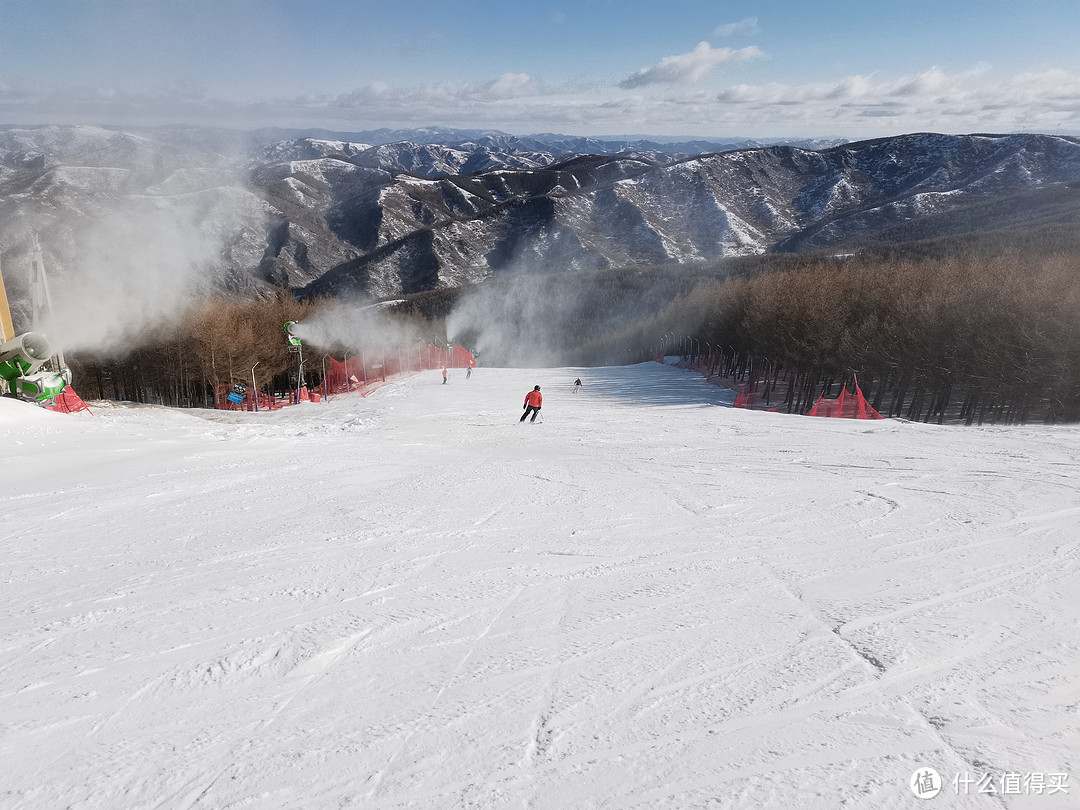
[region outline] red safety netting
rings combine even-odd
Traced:
[[[365,396],[394,376],[404,373],[435,369],[476,367],[475,357],[460,345],[449,349],[426,345],[413,345],[391,350],[349,354],[341,360],[328,356],[319,361],[325,371],[325,379],[310,391],[305,387],[293,392],[285,399],[275,398],[259,392],[257,410],[271,410],[300,402],[317,402],[334,395],[353,392]],[[240,403],[227,399],[233,390],[232,384],[220,384],[215,391],[215,408],[230,410],[256,410],[256,401],[252,389],[248,389]]]
[[[839,396],[834,399],[824,399],[824,390],[808,414],[808,416],[862,419],[881,419],[885,418],[867,402],[856,380],[854,382],[854,394],[848,394],[846,386],[842,386]]]
[[[52,405],[45,406],[48,410],[66,413],[73,413],[82,411],[86,411],[92,413],[86,404],[69,384],[60,395],[54,398]]]
[[[476,362],[472,354],[462,347],[456,346],[449,350],[429,345],[413,345],[390,352],[367,352],[347,357],[342,362],[331,357],[327,358],[327,369],[325,378],[319,389],[326,396],[359,390],[364,396],[388,378],[401,373],[435,369],[476,367]]]
[[[755,409],[755,404],[754,399],[757,394],[752,391],[748,393],[744,387],[736,397],[733,405],[735,408],[750,409]],[[767,408],[768,412],[781,412],[777,406],[773,408]]]
[[[692,363],[680,363],[680,367],[697,369],[708,382],[736,392],[734,403],[735,408],[780,412],[791,399],[801,399],[804,391],[801,386],[793,392],[791,377],[775,375],[752,373],[746,382],[742,382],[729,371],[726,376],[721,369],[721,355],[714,355]],[[838,397],[826,399],[824,390],[807,415],[838,418],[867,419],[881,419],[885,418],[870,405],[858,384],[857,377],[853,376],[853,392],[847,391],[847,385],[843,386]],[[782,404],[773,407],[769,406],[777,402]],[[761,385],[762,391],[756,390]]]

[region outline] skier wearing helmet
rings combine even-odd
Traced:
[[[524,412],[519,421],[524,422],[526,418],[531,414],[530,422],[535,422],[536,416],[541,411],[542,400],[542,396],[540,392],[540,386],[536,385],[533,390],[526,395],[524,403]]]

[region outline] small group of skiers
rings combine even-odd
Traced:
[[[447,384],[448,380],[448,369],[444,367],[442,371],[443,384]],[[472,374],[472,366],[466,366],[466,379],[471,378]]]
[[[526,395],[523,406],[524,410],[519,422],[524,422],[527,417],[531,415],[530,422],[535,422],[537,414],[540,414],[542,403],[542,395],[540,391],[540,386],[537,385]],[[576,394],[582,386],[582,380],[579,378],[575,380],[572,393]]]
[[[523,413],[518,422],[523,422],[531,416],[529,422],[536,422],[536,416],[540,414],[542,405],[542,397],[541,390],[539,385],[535,385],[533,389],[527,393],[523,406]],[[575,379],[572,393],[576,394],[582,387],[582,382],[580,378]],[[443,368],[442,372],[443,384],[447,384],[448,380],[448,368]],[[471,378],[472,366],[466,367],[466,379]]]

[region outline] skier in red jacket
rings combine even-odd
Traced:
[[[524,412],[521,417],[520,422],[524,422],[526,418],[531,414],[530,422],[535,422],[536,416],[541,411],[542,400],[542,396],[540,392],[540,386],[536,385],[533,390],[526,395],[524,403]]]

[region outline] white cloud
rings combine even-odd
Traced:
[[[715,29],[714,35],[718,37],[728,37],[740,35],[750,35],[760,33],[758,17],[749,17],[737,22],[729,23],[720,26]]]
[[[1032,130],[1075,132],[1080,128],[1080,73],[1057,69],[999,77],[980,65],[954,74],[935,67],[905,75],[854,74],[826,82],[780,82],[731,84],[718,91],[713,84],[692,82],[735,53],[705,45],[682,57],[673,57],[634,75],[631,87],[664,86],[663,93],[617,91],[598,80],[548,85],[529,73],[509,73],[476,83],[439,82],[412,86],[370,83],[344,94],[312,94],[288,98],[271,98],[239,104],[212,98],[196,87],[174,86],[136,94],[110,88],[59,88],[0,79],[0,121],[15,123],[48,121],[114,124],[202,123],[244,128],[260,126],[317,127],[346,131],[438,125],[463,128],[492,128],[520,134],[550,130],[586,135],[632,132],[661,135],[754,135],[758,136],[833,135],[868,137],[914,131],[958,132]]]
[[[494,98],[513,98],[536,94],[540,91],[537,83],[527,73],[506,73],[481,87]]]
[[[844,99],[866,97],[874,92],[874,84],[870,78],[859,75],[855,75],[841,80],[830,87],[826,87],[823,94],[823,98],[831,98]]]
[[[1059,69],[1036,74],[1021,74],[1000,82],[989,81],[985,65],[951,75],[935,67],[915,74],[889,78],[855,75],[830,83],[731,85],[716,95],[717,103],[736,111],[741,121],[773,120],[776,132],[790,131],[789,125],[802,121],[817,121],[815,130],[869,137],[868,120],[885,119],[879,127],[883,134],[921,130],[961,132],[1072,127],[1080,120],[1080,76]]]
[[[703,41],[689,53],[665,57],[657,64],[640,69],[620,83],[620,87],[629,89],[654,84],[674,84],[697,81],[703,78],[716,66],[723,63],[748,61],[763,56],[762,52],[755,46],[734,50],[729,48],[712,48],[708,42]]]
[[[864,100],[905,100],[914,105],[944,98],[959,101],[974,91],[965,84],[970,74],[949,75],[935,67],[921,73],[902,76],[887,81],[861,75],[846,77],[835,82],[795,84],[772,83],[759,85],[732,85],[717,94],[718,100],[730,103],[794,104],[809,104],[826,101],[846,102]]]
[[[948,76],[937,68],[933,67],[929,70],[915,75],[894,84],[891,91],[892,95],[921,96],[948,91],[951,87],[952,81]]]
[[[1021,99],[1033,97],[1039,97],[1054,101],[1080,101],[1080,75],[1072,74],[1060,69],[1052,69],[1037,73],[1020,73],[1005,83],[1002,88],[1006,97],[1012,99]]]
[[[427,105],[436,109],[446,106],[493,103],[550,93],[527,73],[507,73],[489,81],[477,83],[456,83],[446,82],[409,87],[393,86],[382,83],[372,83],[332,98],[323,100],[327,107],[340,110],[358,110],[375,107],[381,110],[405,109]],[[294,100],[293,105],[300,108],[307,106],[302,98]]]

